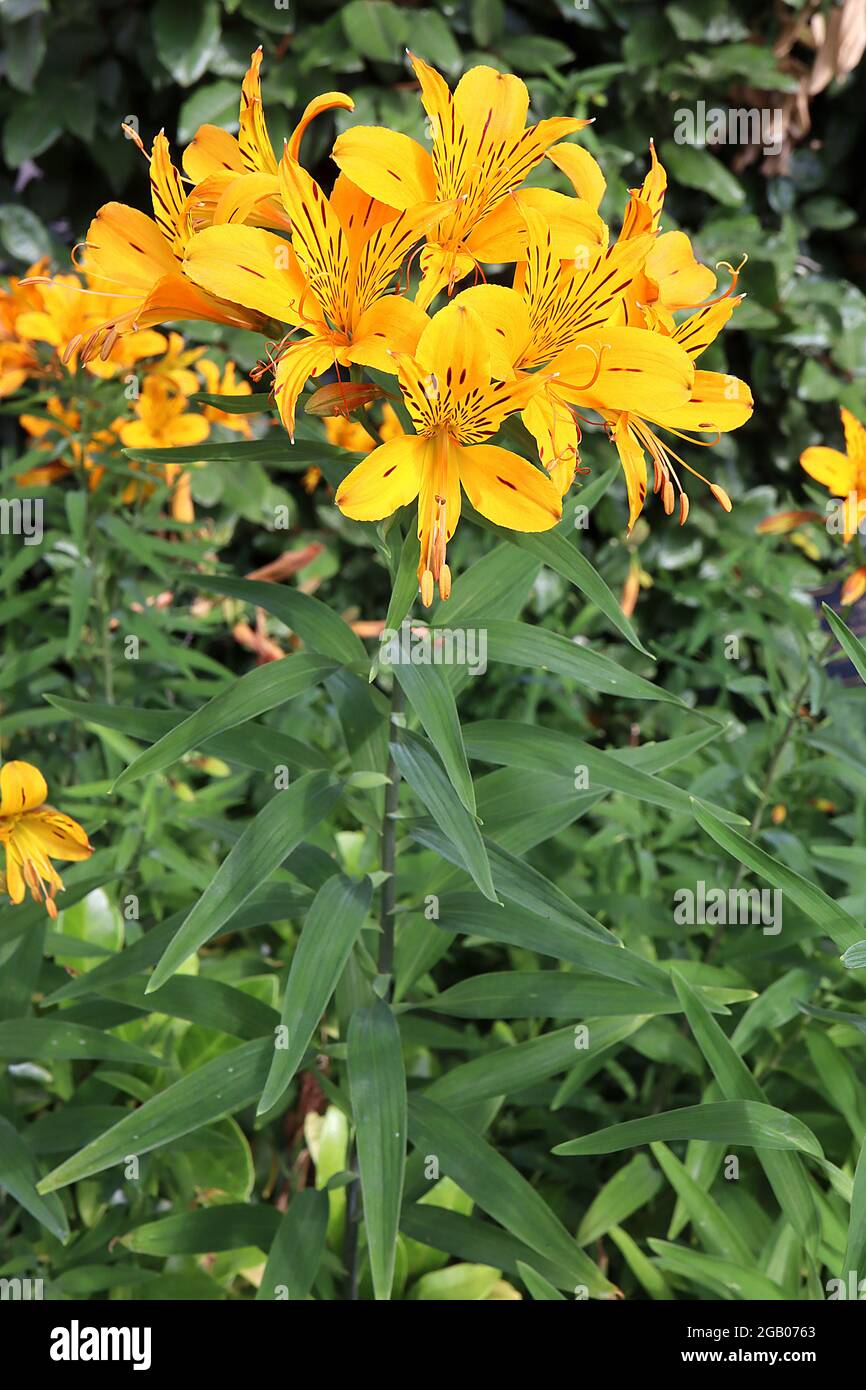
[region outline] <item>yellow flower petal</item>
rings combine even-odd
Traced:
[[[594,409],[626,410],[641,415],[683,406],[689,399],[696,374],[687,353],[671,339],[642,329],[625,327],[605,327],[580,335],[576,343],[552,361],[547,369],[556,375],[555,390],[566,399]]]
[[[555,145],[547,151],[547,156],[566,176],[572,184],[576,195],[597,210],[602,200],[606,187],[606,181],[599,165],[592,155],[581,146],[571,143],[561,143]]]
[[[613,437],[626,479],[629,507],[628,529],[631,530],[640,514],[645,503],[647,483],[646,458],[643,448],[631,430],[627,415],[623,414],[617,420],[613,430]]]
[[[546,475],[518,456],[496,445],[477,445],[457,450],[460,481],[474,508],[495,524],[519,531],[530,532],[544,531],[556,525],[562,516],[561,497],[556,486]]]
[[[46,856],[69,861],[80,861],[89,857],[94,851],[82,826],[68,815],[50,808],[29,813],[24,822],[28,834],[39,843],[40,848]]]
[[[687,402],[670,410],[654,410],[650,407],[641,412],[663,427],[709,433],[724,432],[739,428],[750,418],[753,410],[752,394],[746,383],[732,375],[697,370],[695,374],[691,395]]]
[[[307,379],[334,365],[334,349],[317,338],[310,338],[286,349],[278,361],[275,373],[274,394],[282,422],[293,441],[296,403]]]
[[[43,804],[47,796],[47,787],[44,777],[38,768],[25,761],[9,761],[0,766],[0,817],[16,815],[35,809]]]
[[[338,135],[331,156],[343,173],[368,195],[395,209],[408,209],[418,203],[434,201],[438,194],[431,156],[422,146],[408,136],[383,127],[356,126]]]
[[[398,508],[409,503],[418,495],[424,461],[430,444],[425,438],[413,435],[403,435],[388,441],[377,448],[352,470],[339,486],[336,495],[336,504],[345,515],[357,521],[374,521],[389,516]]]
[[[299,313],[306,282],[292,247],[287,241],[264,229],[231,225],[204,229],[192,238],[186,250],[184,270],[191,280],[204,289],[229,301],[293,325],[301,323]],[[318,308],[308,294],[304,307],[306,316],[311,316]]]
[[[512,289],[491,284],[475,286],[455,296],[454,306],[464,305],[472,310],[487,328],[491,371],[495,378],[504,379],[514,376],[514,365],[521,361],[527,350],[531,336],[528,308],[523,298]]]
[[[396,352],[415,353],[421,335],[429,323],[427,315],[413,302],[399,295],[389,295],[375,301],[361,316],[356,323],[349,355],[352,361],[390,373],[396,373],[396,362],[390,354]]]
[[[845,497],[857,488],[857,467],[854,461],[839,451],[821,446],[806,448],[800,457],[800,464],[807,473],[836,496]]]
[[[714,272],[696,261],[689,237],[683,232],[673,231],[658,237],[646,260],[645,273],[659,286],[659,298],[668,310],[686,309],[698,304],[714,293],[717,282]]]

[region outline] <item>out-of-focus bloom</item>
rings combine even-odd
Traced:
[[[39,769],[25,761],[9,761],[0,768],[0,841],[5,853],[5,874],[0,874],[0,892],[7,894],[13,904],[21,904],[28,889],[36,903],[44,902],[50,918],[57,917],[56,893],[65,887],[51,860],[79,861],[87,859],[93,851],[85,831],[73,818],[46,805],[47,785]]]
[[[845,441],[845,453],[821,445],[808,448],[800,455],[800,464],[810,476],[830,491],[831,495],[844,499],[839,511],[846,545],[857,532],[866,511],[866,429],[849,410],[843,407],[840,412]]]
[[[209,394],[243,397],[252,394],[252,387],[248,381],[238,379],[236,375],[236,364],[229,360],[222,369],[210,359],[202,358],[197,364],[197,369],[204,382],[204,390]],[[202,405],[201,410],[206,420],[220,425],[247,438],[251,438],[251,427],[249,419],[241,414],[235,414],[210,405]]]
[[[90,488],[96,488],[105,470],[99,462],[99,455],[117,444],[117,435],[113,427],[98,430],[88,436],[82,433],[82,418],[79,410],[52,396],[46,403],[44,416],[26,413],[19,417],[20,425],[30,437],[34,447],[40,451],[55,455],[49,463],[35,466],[16,476],[21,487],[42,486],[64,477],[81,467],[86,471]]]
[[[138,448],[163,448],[194,445],[206,439],[210,431],[210,424],[202,414],[187,411],[188,399],[174,389],[171,382],[158,376],[150,376],[145,379],[143,388],[135,405],[136,418],[119,424],[119,434],[123,446]],[[172,492],[171,511],[177,521],[195,520],[190,485],[190,475],[177,463],[166,463],[163,467],[165,479]]]
[[[841,603],[845,606],[849,606],[857,602],[866,592],[866,566],[860,566],[851,573],[844,581],[841,593]]]

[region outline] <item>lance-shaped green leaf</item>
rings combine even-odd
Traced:
[[[725,825],[705,807],[698,805],[693,813],[698,824],[728,853],[740,863],[771,883],[804,912],[820,931],[826,932],[843,953],[863,939],[863,931],[856,920],[822,890],[782,863],[734,829]]]
[[[559,731],[506,720],[487,720],[468,725],[464,730],[464,741],[469,755],[481,761],[574,778],[580,768],[583,775],[581,790],[618,792],[677,813],[693,814],[705,804],[673,784],[629,764],[625,750],[619,750],[617,756]],[[720,808],[716,811],[720,819],[746,825],[744,817]]]
[[[734,1223],[713,1198],[708,1195],[680,1161],[665,1144],[658,1142],[651,1145],[652,1151],[683,1206],[695,1233],[709,1254],[715,1255],[748,1265],[752,1257],[748,1244]]]
[[[412,663],[397,662],[392,666],[393,673],[441,760],[451,784],[466,810],[474,817],[476,813],[475,793],[469,767],[454,694],[438,667],[433,665],[417,666]],[[431,642],[437,640],[433,629],[428,637]]]
[[[594,692],[621,696],[625,698],[661,701],[689,709],[681,699],[628,670],[608,657],[552,631],[515,621],[496,619],[486,624],[488,659],[538,670],[549,670],[568,679],[572,679]]]
[[[121,772],[114,784],[115,790],[146,775],[163,770],[191,750],[200,747],[209,739],[281,705],[325,678],[335,669],[335,662],[314,653],[297,653],[255,668],[247,672],[190,716],[175,726]]]
[[[163,1059],[134,1044],[113,1036],[101,1029],[64,1021],[61,1015],[56,1014],[49,1018],[21,1018],[0,1022],[0,1059],[15,1058],[50,1062],[75,1059],[92,1059],[117,1062],[127,1065],[165,1066]]]
[[[810,1129],[795,1117],[775,1107],[752,1101],[724,1101],[681,1108],[610,1126],[589,1135],[557,1145],[552,1152],[561,1156],[579,1156],[607,1154],[660,1140],[719,1140],[728,1144],[780,1150],[793,1150],[823,1158],[819,1142]]]
[[[519,1240],[568,1271],[576,1284],[585,1285],[591,1297],[615,1297],[617,1291],[579,1247],[539,1193],[503,1156],[468,1125],[441,1106],[424,1097],[413,1096],[409,1108],[410,1135],[414,1146],[420,1153],[436,1155],[441,1169],[490,1216]]]
[[[256,724],[247,724],[242,731],[231,731],[207,738],[201,745],[201,751],[269,773],[276,764],[283,763],[292,768],[318,770],[329,766],[329,759],[325,754],[311,745],[302,743],[277,729]],[[46,695],[48,703],[89,725],[115,730],[152,743],[163,737],[183,722],[176,711],[142,709],[135,706],[112,705],[68,700],[62,697]]]
[[[574,925],[584,934],[620,947],[618,938],[533,867],[490,840],[483,837],[483,844],[499,892],[503,898],[553,922]],[[422,825],[413,828],[412,835],[418,842],[434,850],[449,862],[469,872],[462,848],[434,828]]]
[[[156,989],[176,972],[190,955],[220,930],[233,914],[333,807],[342,792],[342,784],[323,773],[310,773],[271,798],[243,832],[163,954],[148,984],[148,993]]]
[[[661,1177],[645,1154],[639,1153],[621,1167],[595,1196],[583,1216],[577,1234],[578,1244],[588,1245],[600,1239],[655,1197],[662,1185]]]
[[[679,1278],[708,1289],[720,1298],[735,1298],[742,1301],[788,1300],[787,1292],[753,1267],[688,1249],[666,1241],[650,1237],[648,1243],[663,1269]]]
[[[327,1193],[310,1188],[297,1193],[292,1197],[271,1245],[263,1277],[256,1295],[258,1301],[287,1296],[289,1300],[305,1300],[314,1281],[325,1250],[329,1208]]]
[[[235,1250],[251,1246],[267,1251],[280,1226],[280,1214],[274,1207],[245,1203],[233,1203],[179,1213],[138,1226],[121,1238],[122,1244],[136,1253],[152,1256],[169,1257]]]
[[[309,648],[344,665],[367,661],[366,651],[360,639],[336,612],[320,600],[284,585],[236,578],[228,575],[215,575],[199,580],[202,588],[264,609],[292,629]]]
[[[439,924],[443,929],[486,938],[561,959],[596,974],[645,988],[657,996],[675,998],[669,974],[656,964],[619,945],[595,939],[576,925],[543,918],[509,904],[501,905],[485,902],[469,892],[442,895],[439,906]]]
[[[859,1281],[866,1261],[866,1140],[864,1140],[859,1155],[853,1182],[850,1212],[843,1269],[843,1277],[847,1277],[852,1270]]]
[[[394,1275],[396,1246],[405,1170],[407,1135],[407,1110],[406,1083],[399,1030],[392,1010],[379,998],[369,1008],[355,1009],[350,1020],[347,1038],[347,1064],[363,1202],[365,1226],[375,1298],[382,1301],[390,1299]]]
[[[622,610],[617,599],[605,581],[579,549],[568,538],[566,527],[574,522],[574,518],[565,518],[555,529],[539,534],[508,531],[490,522],[472,509],[467,514],[482,527],[495,533],[532,555],[574,585],[592,603],[596,606],[629,643],[644,655],[653,658],[640,642],[631,623]],[[577,501],[579,506],[583,496],[579,493]]]
[[[245,990],[214,979],[179,974],[166,981],[160,989],[158,1008],[160,1014],[183,1019],[246,1040],[258,1038],[271,1033],[280,1020],[278,1012]],[[98,992],[107,998],[134,1006],[147,1013],[153,1012],[154,1001],[146,997],[146,978],[140,978],[102,985]]]
[[[451,1068],[427,1087],[425,1094],[438,1103],[453,1108],[472,1105],[487,1097],[506,1095],[531,1087],[571,1066],[576,1056],[574,1027],[569,1027],[512,1046],[499,1049],[489,1054]]]
[[[765,1103],[766,1097],[764,1091],[695,991],[679,971],[673,971],[673,982],[678,996],[682,1003],[696,1041],[727,1101]],[[781,1207],[794,1227],[806,1242],[817,1236],[817,1215],[808,1178],[799,1160],[794,1155],[762,1154],[759,1149],[758,1156]]]
[[[464,979],[442,992],[425,998],[415,1007],[456,1017],[498,1019],[531,1018],[569,1019],[636,1014],[677,1013],[681,1007],[672,997],[587,973],[556,971],[517,971],[501,970],[488,974],[478,974]],[[511,1047],[507,1051],[512,1054],[518,1049]]]
[[[851,631],[843,621],[825,602],[822,606],[823,612],[833,633],[864,683],[866,683],[866,647]]]
[[[424,740],[405,731],[399,741],[390,745],[395,763],[400,773],[419,798],[446,838],[458,849],[462,862],[484,896],[495,903],[497,899],[486,851],[476,822],[460,801],[438,761]]]
[[[51,1172],[37,1186],[42,1195],[123,1162],[129,1155],[142,1155],[242,1109],[259,1095],[272,1057],[272,1039],[262,1039],[244,1044],[205,1063],[148,1100]]]
[[[65,1242],[69,1235],[69,1226],[60,1200],[55,1196],[42,1196],[37,1188],[38,1175],[34,1158],[27,1145],[8,1120],[0,1115],[0,1187],[61,1242]]]
[[[281,1020],[285,1033],[278,1036],[266,1084],[258,1106],[258,1113],[262,1115],[276,1105],[291,1082],[338,982],[369,910],[372,888],[369,878],[353,881],[342,875],[334,875],[319,890],[311,905],[292,959],[282,1006]]]
[[[270,392],[260,392],[243,395],[232,395],[197,392],[189,399],[192,404],[210,406],[229,414],[272,413],[274,406]]]

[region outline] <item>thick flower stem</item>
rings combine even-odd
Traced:
[[[386,999],[390,999],[393,989],[394,935],[394,912],[396,904],[396,821],[399,803],[399,774],[393,756],[389,753],[387,768],[389,783],[386,787],[381,836],[381,868],[388,876],[382,884],[380,906],[380,934],[377,964],[378,974],[387,978]],[[347,1191],[346,1223],[343,1247],[343,1264],[347,1274],[347,1294],[350,1301],[357,1301],[359,1278],[358,1255],[358,1238],[361,1208],[357,1150],[353,1140],[348,1157],[348,1167],[355,1176]],[[404,710],[404,697],[402,689],[395,679],[389,712],[389,737],[398,737],[396,720]]]
[[[385,791],[385,800],[381,836],[381,871],[389,875],[381,887],[380,924],[381,930],[378,955],[378,974],[390,977],[393,971],[394,953],[394,914],[396,902],[396,821],[399,803],[399,775],[394,758],[389,754],[387,773],[389,781]],[[392,738],[398,737],[396,719],[402,714],[404,707],[404,698],[402,689],[395,679],[392,695],[389,718],[389,733]],[[389,978],[388,997],[393,989]]]

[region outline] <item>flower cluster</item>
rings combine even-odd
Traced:
[[[234,362],[222,367],[205,356],[205,347],[188,348],[179,332],[164,334],[147,328],[107,337],[102,331],[106,314],[118,312],[118,300],[96,291],[86,278],[76,274],[49,277],[44,260],[0,290],[0,398],[12,395],[28,383],[46,391],[37,411],[24,411],[18,419],[36,455],[49,457],[20,473],[17,481],[24,487],[43,486],[82,468],[94,489],[105,473],[104,456],[128,446],[155,448],[197,444],[208,438],[213,422],[249,436],[249,421],[211,406],[195,407],[189,399],[195,394],[250,395],[250,383],[238,379]],[[176,520],[191,521],[194,515],[188,476],[175,463],[160,470],[172,490],[171,511]],[[128,403],[125,415],[116,414],[120,398],[116,391],[108,397],[99,396],[100,382],[119,382]],[[124,490],[124,500],[131,500],[148,482],[130,482]],[[102,343],[98,355],[92,355],[93,346]]]
[[[561,116],[527,124],[529,93],[520,79],[479,65],[464,74],[453,93],[436,70],[410,54],[427,120],[430,149],[390,128],[351,126],[340,134],[331,153],[339,174],[327,194],[299,161],[303,132],[320,111],[354,108],[349,96],[330,91],[309,104],[277,162],[267,131],[261,95],[259,49],[243,82],[238,135],[203,125],[182,156],[188,190],[160,132],[149,154],[153,217],[115,202],[101,208],[87,232],[82,264],[93,288],[114,297],[113,309],[79,349],[85,362],[107,352],[128,333],[170,320],[200,318],[259,330],[274,339],[268,355],[280,417],[293,439],[298,401],[308,379],[334,371],[339,382],[367,371],[395,376],[412,432],[400,430],[369,452],[338,488],[335,502],[349,518],[378,521],[417,498],[421,593],[425,604],[451,590],[446,548],[460,517],[462,493],[485,517],[505,527],[536,532],[556,525],[579,463],[580,422],[588,411],[614,442],[626,476],[631,528],[645,505],[649,459],[664,509],[685,521],[689,505],[676,465],[695,474],[659,432],[707,443],[748,420],[753,402],[745,382],[694,365],[740,303],[733,269],[729,289],[715,298],[716,275],[698,262],[684,232],[659,230],[668,179],[651,146],[651,166],[641,187],[632,191],[616,238],[599,212],[606,185],[601,168],[587,151],[569,139],[588,122]],[[518,415],[537,448],[537,463],[491,440],[511,415]],[[569,181],[570,193],[525,185],[528,174],[546,158]],[[509,285],[489,283],[485,267],[514,266]],[[731,505],[722,487],[707,484],[725,510]],[[508,425],[509,443],[523,437]]]

